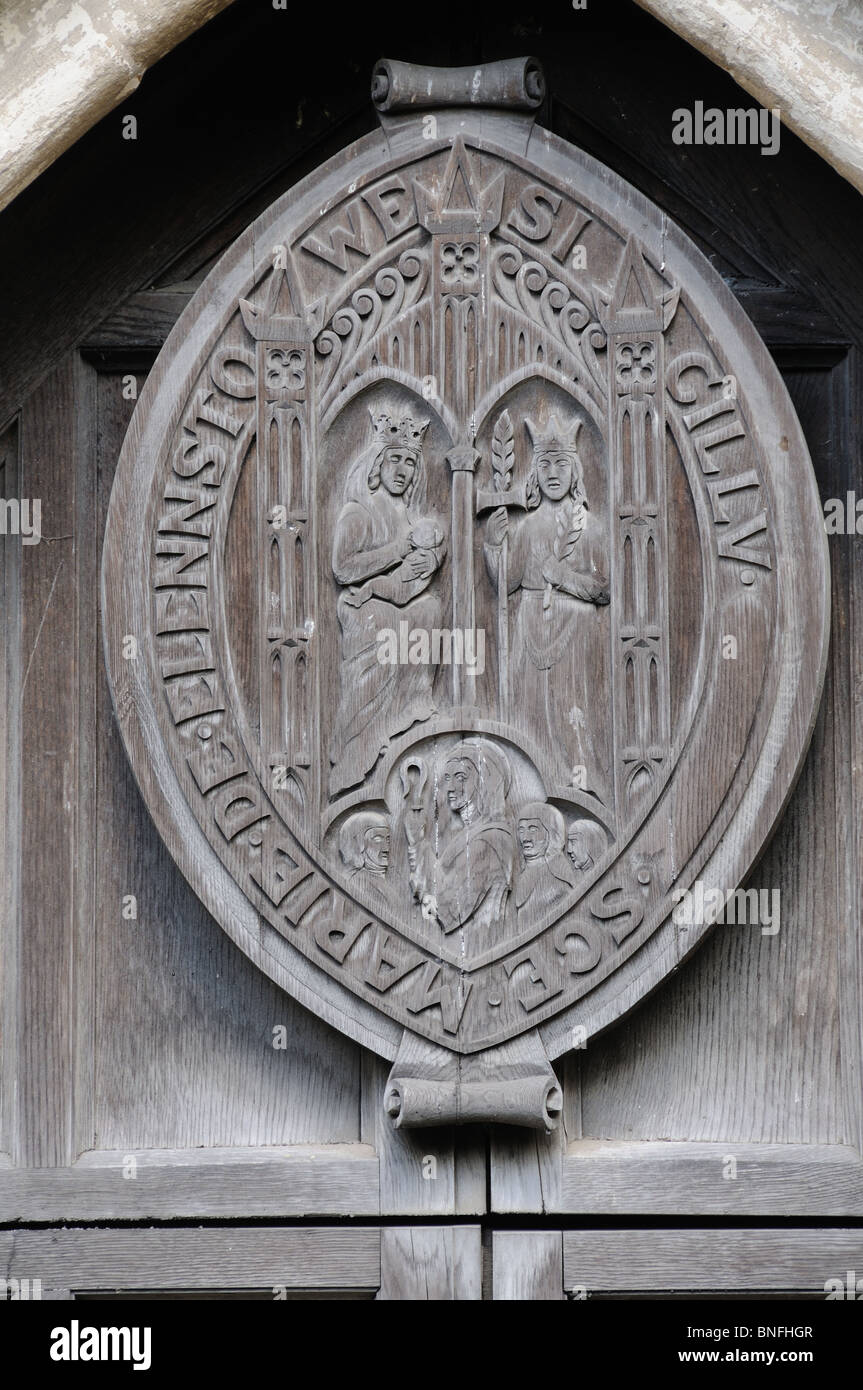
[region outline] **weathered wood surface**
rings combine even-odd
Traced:
[[[29,1079],[20,1092],[15,1154],[27,1164],[49,1166],[65,1164],[74,1156],[69,1097],[75,1065],[74,976],[78,884],[87,859],[78,840],[82,763],[80,741],[82,715],[78,657],[81,615],[92,601],[93,572],[80,568],[78,488],[80,454],[76,434],[74,362],[70,361],[50,377],[23,413],[19,483],[23,497],[43,498],[42,541],[26,550],[21,561],[21,685],[13,695],[13,717],[20,720],[20,780],[18,994],[15,1020],[19,1074]],[[92,418],[85,413],[81,424],[88,429]]]
[[[376,1216],[380,1213],[380,1159],[371,1146],[335,1144],[321,1146],[172,1149],[145,1147],[117,1151],[99,1150],[83,1156],[74,1166],[52,1169],[9,1169],[0,1171],[0,1222],[198,1218]]]
[[[806,341],[847,346],[848,335],[832,317],[797,291],[783,287],[767,288],[735,288],[736,297],[762,338],[770,348],[794,347]],[[90,331],[83,346],[89,353],[126,347],[140,350],[142,346],[160,348],[191,298],[192,289],[185,291],[142,291],[129,296],[113,313]]]
[[[17,963],[18,919],[20,899],[19,869],[20,859],[20,721],[10,717],[20,685],[20,618],[21,548],[5,542],[0,553],[0,583],[2,587],[0,615],[0,804],[3,826],[0,842],[6,900],[0,916],[0,1033],[2,1044],[0,1062],[0,1164],[7,1165],[17,1129],[17,1089],[18,1059],[16,1013],[18,968]],[[0,444],[0,487],[5,498],[19,497],[19,445],[17,424],[4,430]]]
[[[380,1059],[366,1052],[363,1063],[362,1106],[362,1138],[380,1157],[380,1210],[382,1215],[478,1215],[486,1212],[486,1155],[483,1129],[461,1129],[450,1127],[418,1131],[394,1129],[383,1109],[381,1101],[386,1086],[388,1065]]]
[[[510,1127],[500,1126],[491,1134],[489,1152],[491,1194],[490,1207],[495,1212],[516,1214],[520,1212],[548,1213],[563,1210],[561,1189],[566,1135],[563,1125],[549,1134],[536,1133],[528,1138]],[[569,1068],[567,1058],[556,1064],[566,1097],[566,1081]]]
[[[686,1214],[709,1213],[719,1216],[770,1214],[788,1216],[803,1210],[815,1216],[859,1216],[863,1210],[863,1164],[858,1151],[850,1147],[801,1144],[704,1144],[691,1140],[675,1142],[642,1142],[582,1140],[569,1145],[561,1169],[559,1211],[588,1213],[636,1213],[645,1211]]]
[[[94,948],[97,960],[94,1043],[98,1096],[94,1137],[84,1147],[158,1149],[202,1145],[262,1145],[359,1141],[359,1049],[334,1034],[265,979],[216,931],[197,898],[179,878],[143,807],[120,744],[104,671],[100,662],[98,725],[89,735],[97,748],[99,788],[96,850],[98,891]],[[100,536],[117,455],[134,403],[123,398],[124,373],[113,371],[98,376],[99,438],[98,455]],[[122,914],[127,896],[137,899],[137,917],[131,921]],[[183,1062],[174,1061],[180,1029]]]
[[[842,624],[836,628],[821,711],[803,773],[782,823],[782,838],[773,841],[746,886],[779,895],[781,924],[776,935],[763,934],[757,926],[724,925],[679,979],[669,982],[637,1017],[625,1050],[612,1034],[582,1054],[581,1133],[595,1137],[733,1139],[739,1142],[852,1143],[836,1078],[840,1065],[838,1021],[842,997],[859,997],[859,972],[839,971],[842,938],[858,919],[837,860],[845,797],[836,795],[837,785],[847,781],[847,750],[850,740],[846,635]],[[833,443],[852,402],[833,398],[842,370],[821,371],[815,368],[791,378],[813,445],[823,496],[843,496],[846,489]],[[696,1077],[710,1075],[711,1105],[706,1109]],[[846,601],[834,586],[834,600],[842,612]]]
[[[833,654],[813,754],[767,858],[763,884],[783,887],[783,911],[796,934],[780,933],[781,952],[735,928],[721,929],[625,1030],[572,1054],[562,1067],[569,1141],[609,1135],[605,1152],[571,1151],[554,1174],[533,1136],[497,1136],[492,1205],[514,1211],[564,1210],[663,1212],[860,1214],[861,1107],[859,873],[863,840],[860,792],[863,644],[859,537],[831,537],[834,584]],[[97,1219],[103,1214],[171,1216],[171,1156],[147,1195],[113,1191],[115,1154],[138,1144],[280,1144],[290,1138],[371,1140],[387,1066],[362,1053],[377,1078],[360,1087],[352,1049],[327,1027],[299,1031],[280,1068],[256,1049],[281,995],[262,992],[251,967],[239,969],[154,835],[126,770],[101,689],[98,763],[105,813],[120,829],[98,834],[122,867],[107,883],[98,928],[102,967],[94,1143],[118,1145],[105,1173],[76,1168],[0,1175],[13,1199],[7,1208],[37,1219]],[[175,116],[189,67],[152,75],[144,98],[148,140],[126,151],[111,128],[73,152],[0,220],[4,263],[15,268],[0,347],[0,420],[5,420],[72,343],[104,344],[107,369],[122,374],[122,352],[151,357],[204,273],[235,235],[321,157],[370,128],[366,70],[379,55],[377,37],[359,33],[356,64],[338,84],[355,123],[327,130],[310,74],[302,124],[293,110],[277,145],[227,110],[204,40],[194,40],[199,118],[222,156],[201,159],[201,125],[177,131]],[[628,178],[696,238],[770,346],[859,344],[863,282],[858,250],[859,201],[790,138],[776,161],[739,149],[681,153],[668,142],[667,90],[658,88],[634,31],[609,1],[577,21],[609,28],[609,40],[535,36],[557,97],[551,114],[555,129]],[[825,373],[814,356],[786,372],[816,467],[822,499],[856,485],[859,362],[856,345]],[[485,1198],[484,1135],[451,1163],[452,1134],[406,1149],[381,1131],[382,1202],[398,1213],[480,1212]],[[3,1049],[8,1120],[0,1150],[50,1153],[59,1135],[63,1161],[88,1143],[88,1108],[74,1120],[55,1111],[66,1081],[52,1082],[47,1105],[26,1096],[54,1066],[87,1088],[89,1030],[78,1031],[79,1061],[45,1061],[30,1078],[16,1066],[18,977],[6,973]],[[2,613],[9,651],[4,734],[13,807],[22,727],[13,702],[31,654],[18,643],[15,589],[33,554],[2,541],[13,597]],[[152,951],[134,942],[135,976],[124,968],[114,904],[130,868],[159,874]],[[178,1214],[201,1215],[211,1192],[214,1214],[241,1214],[254,1189],[220,1153],[225,1182],[178,1181]],[[706,100],[739,105],[723,75],[664,34],[656,59]],[[111,404],[119,376],[98,388],[106,481],[129,416]],[[350,1207],[353,1172],[358,1214],[373,1213],[372,1158],[353,1160],[338,1199]],[[25,995],[47,1009],[67,938],[57,931],[44,964],[46,987],[32,980]],[[180,1057],[204,1068],[212,1098],[183,1110],[191,1083],[186,1075],[173,1095]],[[7,814],[5,884],[14,903],[21,820]],[[142,1029],[145,1086],[119,1084],[111,1069],[131,1064],[136,1029]],[[2,964],[14,967],[18,939],[15,909],[3,919]],[[43,673],[65,702],[78,699],[69,666]],[[422,35],[445,63],[471,60],[446,37]],[[278,1172],[264,1164],[262,1208],[281,1201]],[[34,1024],[47,1037],[73,1036],[71,1015]],[[303,1200],[327,1203],[319,1168],[312,1164]],[[329,1048],[355,1080],[352,1095],[320,1054]],[[422,1158],[444,1154],[437,1185],[422,1178]],[[738,1156],[738,1182],[717,1179],[725,1151]],[[51,841],[57,808],[27,832]],[[40,582],[23,575],[38,627]],[[19,1142],[14,1087],[31,1130]],[[78,847],[87,856],[88,815],[80,812]],[[257,1013],[240,1021],[228,991]],[[841,991],[837,1017],[827,998],[837,977]],[[512,51],[502,16],[497,51]],[[286,1000],[277,1019],[291,1024],[295,1005]],[[63,622],[73,624],[74,599],[66,595]],[[327,1105],[314,1096],[323,1070]],[[230,26],[250,18],[239,4]],[[835,466],[823,467],[828,439]],[[292,86],[299,106],[304,74]],[[231,83],[246,80],[233,63]],[[84,203],[88,225],[75,224]]]
[[[477,1301],[482,1298],[482,1257],[480,1228],[475,1226],[423,1227],[390,1227],[380,1230],[381,1283],[377,1299],[383,1301]]]
[[[259,1226],[224,1230],[94,1230],[67,1228],[61,1231],[24,1230],[0,1233],[0,1256],[11,1278],[42,1278],[47,1284],[76,1290],[255,1289],[351,1289],[376,1290],[380,1284],[381,1257],[379,1232],[372,1228],[291,1228]]]
[[[382,1107],[396,1128],[440,1128],[444,1126],[492,1123],[534,1129],[545,1135],[557,1129],[563,1102],[560,1087],[536,1032],[526,1033],[497,1048],[463,1058],[407,1032],[386,1083]]]
[[[861,1013],[860,903],[852,811],[860,834],[859,787],[854,775],[860,736],[856,694],[859,638],[841,613],[857,614],[852,597],[858,540],[841,534],[830,538],[835,622],[825,694],[809,756],[776,838],[747,883],[780,893],[783,923],[777,936],[762,936],[756,928],[722,927],[693,961],[634,1017],[626,1038],[612,1033],[570,1056],[563,1071],[566,1133],[569,1141],[611,1140],[571,1144],[563,1169],[558,1210],[592,1212],[653,1210],[753,1214],[762,1212],[858,1215],[863,1209],[860,1083]],[[810,443],[822,497],[843,497],[854,482],[848,464],[858,447],[855,405],[859,390],[846,349],[799,342],[778,356]],[[505,1210],[518,1210],[520,1185],[533,1210],[551,1210],[535,1161],[509,1191],[509,1161],[495,1164],[494,1189],[505,1195]],[[738,1180],[722,1178],[725,1160],[737,1157]],[[702,1077],[710,1077],[707,1105]]]
[[[84,351],[130,348],[137,350],[148,347],[160,348],[191,298],[191,290],[150,290],[132,294],[107,318],[91,331],[83,345]]]
[[[859,1268],[863,1257],[863,1234],[858,1230],[751,1229],[699,1230],[603,1231],[568,1231],[563,1234],[564,1285],[568,1291],[578,1287],[592,1293],[603,1291],[676,1290],[752,1291],[789,1290],[825,1293],[825,1282],[833,1277],[844,1281],[847,1269]]]
[[[492,1248],[493,1272],[492,1296],[495,1301],[561,1301],[565,1299],[564,1285],[562,1233],[553,1231],[497,1231],[493,1233]]]

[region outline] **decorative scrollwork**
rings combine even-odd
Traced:
[[[403,252],[396,265],[386,266],[376,273],[373,285],[362,287],[352,295],[349,303],[339,308],[333,315],[329,324],[315,339],[316,353],[323,363],[319,389],[323,399],[336,380],[342,361],[347,362],[368,345],[380,330],[393,324],[400,314],[417,303],[423,295],[428,278],[428,258],[422,251],[411,249]]]
[[[510,245],[504,245],[493,260],[492,273],[494,286],[504,303],[532,321],[539,323],[578,360],[584,360],[593,380],[604,392],[606,388],[605,375],[597,363],[594,351],[605,346],[606,336],[599,322],[593,304],[589,305],[562,281],[554,278],[540,262],[525,260],[521,251]]]

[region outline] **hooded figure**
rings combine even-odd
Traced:
[[[385,876],[389,862],[390,844],[390,829],[388,819],[378,812],[362,811],[349,817],[341,827],[339,837],[339,850],[343,862],[350,871],[351,879],[359,874],[366,874],[381,878]]]
[[[561,812],[549,803],[528,803],[520,812],[518,823],[518,838],[525,864],[516,883],[515,902],[520,913],[528,911],[534,916],[540,915],[565,897],[577,880],[576,871],[564,852],[566,837],[565,823]]]
[[[571,822],[567,838],[567,854],[578,876],[588,873],[606,853],[608,845],[605,833],[596,822],[584,819]]]
[[[505,932],[505,907],[511,890],[515,852],[511,826],[506,814],[506,802],[511,782],[511,770],[505,754],[483,738],[463,740],[450,751],[439,773],[439,783],[448,806],[457,820],[453,831],[436,862],[419,867],[414,877],[426,907],[431,897],[438,922],[446,934],[465,926],[476,945],[476,938],[489,935],[489,943]]]
[[[437,597],[427,591],[443,559],[443,533],[425,515],[426,475],[421,443],[429,423],[383,414],[372,417],[376,442],[354,461],[349,471],[334,534],[332,562],[334,576],[342,588],[337,609],[341,632],[340,696],[331,736],[329,793],[331,797],[362,782],[392,738],[436,712],[432,694],[434,667],[381,661],[380,633],[397,631],[401,620],[408,622],[410,630],[440,627],[441,611]]]

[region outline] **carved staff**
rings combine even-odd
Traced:
[[[423,795],[428,776],[427,768],[424,760],[416,755],[405,760],[400,770],[400,778],[402,785],[404,799],[408,802],[408,810],[412,818],[413,827],[418,827],[424,822],[425,806]],[[409,839],[418,837],[409,835]]]
[[[475,587],[473,559],[473,474],[479,455],[471,444],[456,445],[446,456],[452,472],[452,594],[453,630],[462,634],[463,641],[467,632],[475,630]],[[462,679],[462,668],[460,662],[452,661],[453,701],[455,706],[475,704],[475,681]]]
[[[512,473],[514,462],[514,439],[512,423],[508,411],[504,410],[498,418],[492,435],[492,463],[493,485],[491,490],[480,490],[477,497],[477,513],[490,508],[526,508],[524,489],[512,489]],[[499,550],[498,579],[497,634],[500,720],[506,722],[509,716],[509,618],[508,595],[508,535],[505,534]]]
[[[428,771],[424,760],[417,756],[411,756],[401,765],[400,774],[404,799],[407,803],[404,826],[408,847],[411,889],[417,900],[421,897],[419,859],[419,850],[426,833],[426,810],[423,794],[428,776]]]

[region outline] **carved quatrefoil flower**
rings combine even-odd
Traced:
[[[449,286],[458,283],[468,286],[476,286],[478,282],[479,268],[478,269],[479,251],[477,244],[468,243],[446,243],[441,250],[441,276],[443,283]]]
[[[616,378],[619,385],[631,388],[635,383],[644,387],[656,385],[656,349],[652,342],[644,342],[637,345],[626,343],[619,346]]]

